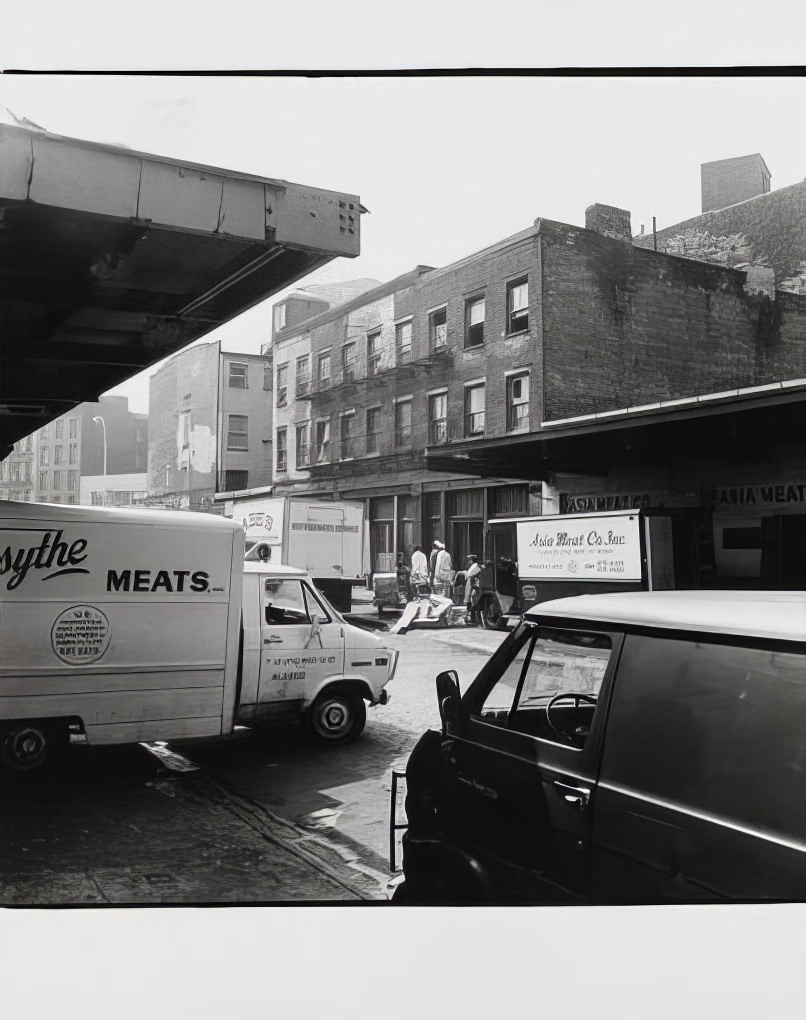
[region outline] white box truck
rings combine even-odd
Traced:
[[[298,498],[251,495],[243,497],[225,498],[224,513],[244,526],[247,549],[260,544],[268,547],[268,561],[274,564],[292,565],[306,570],[339,610],[350,610],[353,584],[365,583],[366,575],[365,551],[367,547],[364,506],[360,503],[340,501],[321,501]]]
[[[53,742],[102,744],[229,736],[237,723],[255,725],[273,718],[303,718],[317,737],[332,744],[357,738],[364,726],[367,705],[387,703],[386,685],[395,672],[397,655],[372,634],[349,625],[318,590],[305,570],[262,562],[244,562],[244,532],[240,524],[214,515],[137,509],[127,510],[0,501],[0,758],[13,769],[31,769],[43,763]]]

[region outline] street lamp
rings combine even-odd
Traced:
[[[92,420],[95,423],[101,423],[103,434],[103,475],[106,476],[107,472],[107,446],[105,422],[102,416],[94,416]]]

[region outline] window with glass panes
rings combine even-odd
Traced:
[[[355,413],[353,411],[343,413],[340,417],[340,459],[345,460],[353,458],[355,454],[355,440],[354,436],[355,424]]]
[[[276,447],[277,471],[283,471],[287,470],[287,429],[285,428],[278,428],[276,432]]]
[[[404,400],[400,400],[395,403],[395,446],[399,448],[411,445],[412,403],[411,399]]]
[[[483,435],[485,428],[485,384],[481,382],[476,384],[468,385],[465,389],[465,436],[470,437]]]
[[[507,332],[511,334],[516,332],[525,331],[528,327],[528,309],[529,299],[527,278],[525,277],[507,284]]]
[[[235,388],[244,389],[248,388],[248,364],[241,363],[229,362],[228,383],[229,388]]]
[[[318,378],[320,382],[327,382],[330,380],[331,372],[331,353],[328,349],[328,351],[321,353],[318,358]]]
[[[308,354],[297,357],[295,366],[296,376],[296,395],[299,396],[307,394],[310,388],[310,360]]]
[[[380,439],[382,416],[382,411],[381,407],[367,409],[366,416],[366,450],[367,454],[377,454],[380,450]]]
[[[276,373],[276,388],[277,406],[280,407],[286,406],[287,402],[288,386],[288,364],[277,366]]]
[[[485,302],[484,296],[470,298],[466,303],[465,347],[472,347],[482,345],[484,340]]]
[[[376,375],[380,372],[381,366],[381,331],[377,330],[367,335],[367,374],[371,377]]]
[[[296,426],[296,467],[305,467],[310,465],[311,457],[310,434],[310,423],[304,423]]]
[[[404,364],[412,361],[412,321],[407,321],[396,325],[396,342],[397,364]]]
[[[357,346],[355,342],[350,342],[343,345],[341,352],[341,361],[343,381],[348,382],[353,381],[355,377],[355,366],[357,354]]]
[[[429,444],[434,445],[444,444],[447,440],[447,391],[429,395]]]
[[[323,463],[329,461],[330,457],[330,419],[324,419],[316,422],[315,447],[316,463]]]
[[[437,351],[442,349],[446,346],[447,340],[447,315],[446,308],[441,308],[430,313],[429,318],[429,332],[430,346],[432,351]]]
[[[228,418],[227,441],[227,449],[235,451],[244,451],[248,450],[248,416],[244,415],[229,414]]]
[[[529,427],[529,373],[521,373],[507,378],[507,431],[528,431]]]

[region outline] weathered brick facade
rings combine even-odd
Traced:
[[[542,220],[540,233],[543,247],[543,318],[545,361],[546,420],[554,420],[732,389],[759,385],[806,376],[806,335],[799,298],[781,294],[777,302],[764,295],[746,294],[747,273],[660,254],[561,224]]]
[[[760,153],[710,162],[701,165],[702,212],[706,212],[727,207],[770,191],[771,175]]]

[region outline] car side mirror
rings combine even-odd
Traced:
[[[458,674],[453,669],[437,674],[436,681],[437,696],[443,735],[445,735],[448,724],[456,722],[459,716],[460,701],[461,695],[459,685]]]

